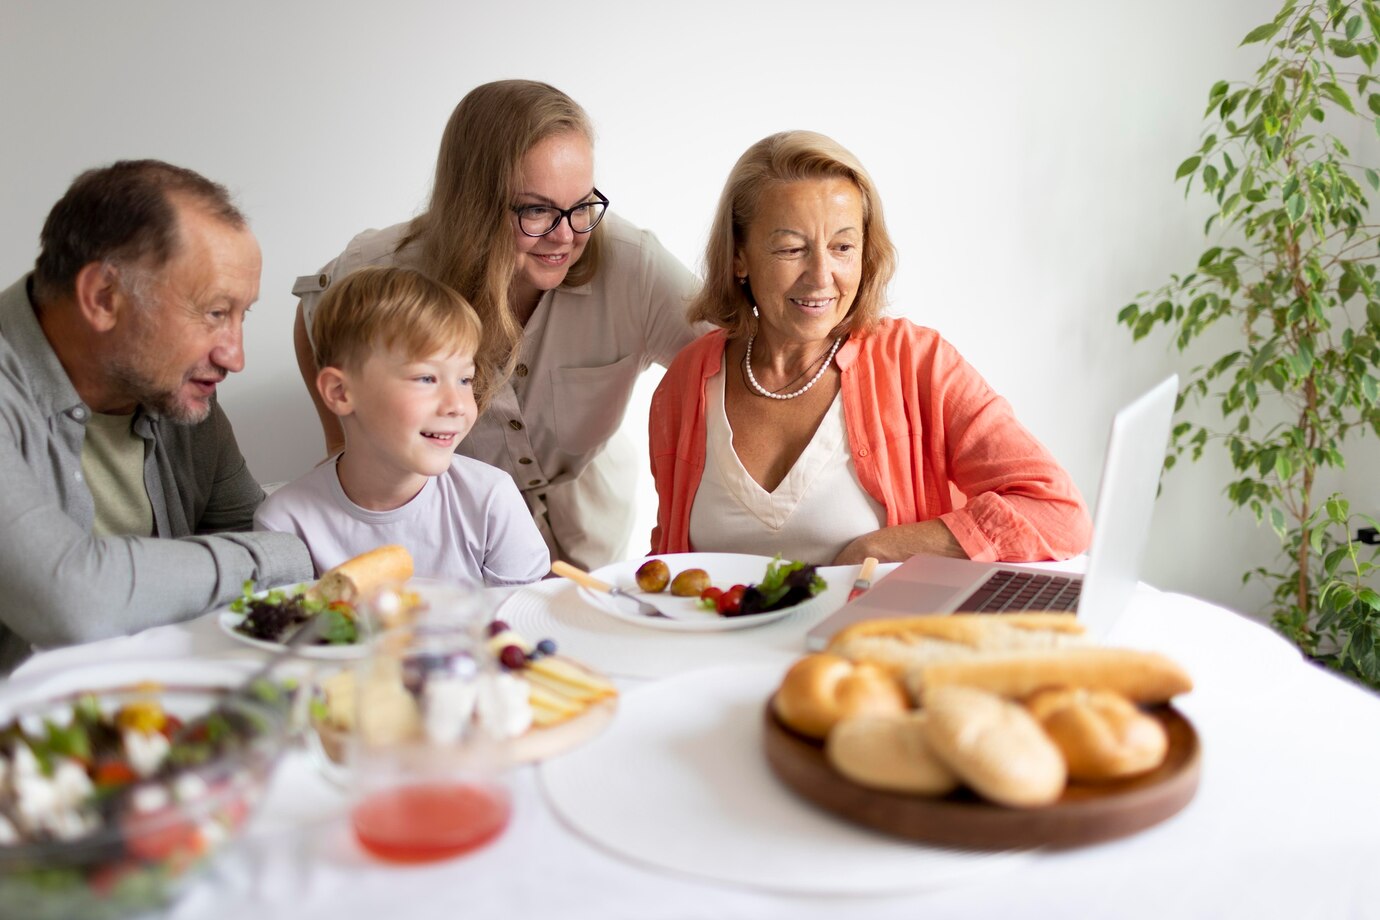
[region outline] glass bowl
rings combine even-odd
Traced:
[[[0,913],[30,920],[81,917],[85,920],[109,920],[140,915],[170,904],[243,828],[261,799],[273,768],[290,735],[291,695],[278,685],[261,683],[252,694],[231,694],[226,687],[180,682],[127,685],[0,704]],[[156,767],[160,748],[167,748]]]

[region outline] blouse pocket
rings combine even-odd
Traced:
[[[552,372],[554,419],[557,444],[563,452],[579,456],[593,454],[617,431],[622,421],[640,370],[639,355],[630,355],[612,364],[594,367],[561,367]]]

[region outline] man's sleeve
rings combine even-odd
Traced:
[[[310,578],[311,562],[302,541],[287,534],[253,533],[195,536],[178,539],[92,536],[66,515],[58,503],[41,488],[8,432],[0,434],[0,581],[5,596],[0,601],[0,621],[20,637],[42,647],[89,641],[187,619],[233,599],[247,579],[262,587]]]

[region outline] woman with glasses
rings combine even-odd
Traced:
[[[796,130],[771,136],[750,147],[731,172],[710,231],[704,287],[690,308],[690,318],[719,326],[679,354],[654,395],[650,415],[651,460],[659,501],[653,552],[711,551],[774,554],[819,564],[855,564],[868,556],[896,562],[922,552],[994,561],[1065,558],[1085,550],[1091,533],[1087,512],[1068,474],[1015,418],[1009,405],[934,331],[881,315],[895,260],[875,186],[856,157],[826,136]]]
[[[653,361],[665,365],[696,335],[685,319],[685,305],[697,286],[695,278],[649,234],[606,212],[610,201],[594,184],[592,128],[586,113],[564,93],[544,83],[512,79],[478,86],[462,99],[444,129],[429,208],[410,222],[358,234],[335,260],[293,286],[301,300],[294,335],[299,365],[320,414],[330,454],[343,444],[338,421],[320,402],[309,332],[316,303],[330,284],[364,265],[403,265],[416,268],[454,288],[476,309],[484,325],[476,362],[480,418],[457,451],[503,469],[514,478],[553,556],[589,568],[622,558],[633,517],[629,485],[636,477],[631,446],[615,438],[637,378]]]

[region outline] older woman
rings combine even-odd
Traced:
[[[880,315],[895,259],[875,187],[856,157],[827,137],[800,131],[775,134],[750,147],[734,167],[720,201],[707,248],[705,285],[689,316],[719,326],[679,354],[653,397],[650,426],[651,460],[659,502],[653,552],[719,551],[773,554],[820,563],[854,563],[869,555],[891,562],[924,552],[985,560],[1031,560],[1068,557],[1085,549],[1091,532],[1087,511],[1071,479],[953,347],[932,330]]]
[[[333,281],[364,265],[402,265],[419,269],[457,290],[480,313],[484,337],[477,356],[477,397],[483,413],[457,451],[503,469],[513,477],[554,557],[592,568],[622,557],[633,520],[627,482],[633,478],[633,452],[614,438],[638,375],[653,362],[666,365],[696,334],[685,320],[685,306],[697,285],[695,278],[649,234],[605,212],[610,200],[595,187],[591,122],[582,108],[557,88],[531,80],[505,80],[482,85],[469,92],[454,110],[442,138],[428,210],[411,221],[357,235],[340,256],[293,287],[301,299],[295,335],[299,365],[322,421],[329,453],[338,450],[343,440],[337,418],[323,407],[315,385],[318,368],[307,332],[317,301]]]

